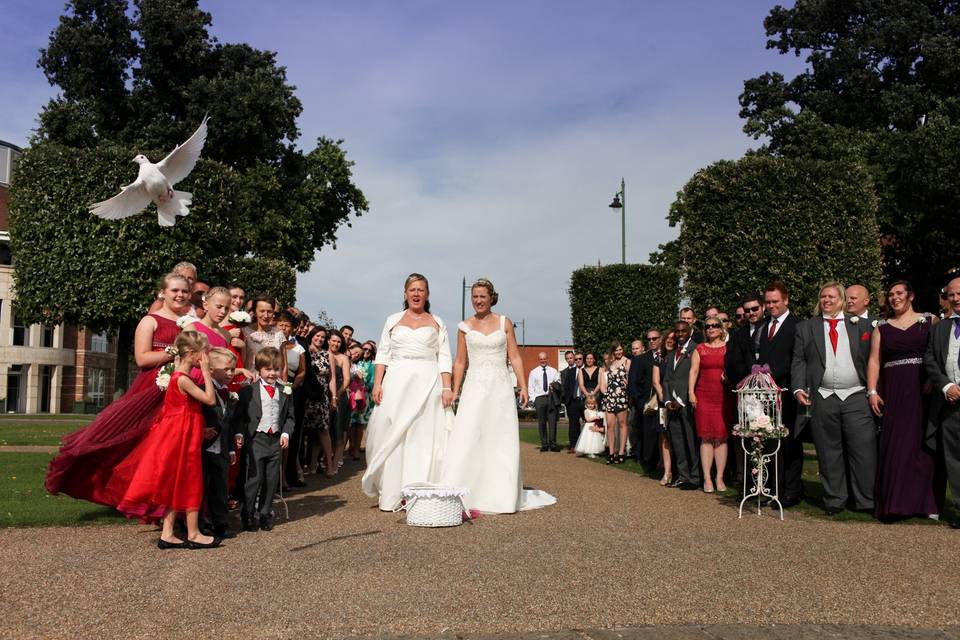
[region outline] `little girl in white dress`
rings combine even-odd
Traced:
[[[587,394],[585,399],[584,426],[575,446],[575,450],[578,455],[586,455],[590,457],[594,457],[605,450],[606,445],[605,428],[605,418],[604,413],[598,410],[596,394]]]

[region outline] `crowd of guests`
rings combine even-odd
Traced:
[[[317,327],[306,314],[265,294],[249,297],[241,285],[212,286],[198,279],[195,265],[180,262],[160,283],[157,299],[139,323],[134,336],[134,354],[140,373],[125,394],[102,411],[90,425],[64,438],[60,452],[50,463],[45,483],[47,490],[114,507],[127,516],[163,523],[158,548],[212,548],[237,534],[229,527],[229,510],[239,508],[242,527],[248,531],[273,529],[274,495],[306,486],[306,474],[338,475],[346,456],[358,461],[364,429],[370,415],[376,342],[355,340],[352,327]],[[177,516],[184,516],[185,535],[176,531]]]
[[[632,341],[630,357],[616,341],[599,361],[594,353],[566,352],[567,367],[559,373],[559,393],[569,421],[569,452],[593,457],[605,451],[607,464],[619,464],[631,455],[651,473],[661,473],[660,484],[685,490],[725,491],[729,484],[752,483],[753,475],[743,468],[742,442],[733,434],[737,419],[736,385],[762,366],[781,389],[782,424],[789,430],[776,455],[779,500],[785,509],[805,500],[802,478],[805,442],[812,442],[816,450],[825,513],[833,515],[848,509],[871,513],[885,522],[916,516],[938,518],[943,511],[947,481],[956,501],[960,497],[960,269],[947,273],[939,314],[922,313],[914,307],[915,293],[909,282],[895,281],[878,295],[879,316],[871,311],[872,294],[862,285],[822,284],[812,316],[802,320],[790,305],[790,293],[784,282],[770,282],[762,293],[745,296],[733,317],[715,307],[706,308],[701,322],[693,308],[683,308],[673,327],[648,330],[643,338]]]

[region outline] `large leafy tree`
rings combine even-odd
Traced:
[[[218,282],[238,279],[253,291],[268,288],[292,304],[296,271],[307,271],[317,251],[335,242],[338,227],[369,208],[363,194],[353,182],[351,166],[340,140],[321,137],[310,151],[299,150],[296,120],[303,108],[274,53],[239,44],[221,44],[207,33],[213,17],[199,9],[196,0],[134,0],[132,11],[126,0],[72,0],[52,32],[37,64],[61,93],[43,108],[37,133],[23,156],[12,193],[11,226],[20,313],[32,321],[77,323],[99,328],[121,328],[121,343],[155,293],[157,279],[180,259],[195,262],[204,278]],[[86,205],[110,196],[137,175],[131,157],[142,152],[155,161],[190,135],[205,114],[210,114],[210,131],[200,164],[180,188],[194,193],[193,213],[171,229],[158,228],[154,211],[119,222],[104,222],[87,213]]]
[[[956,264],[956,248],[960,239],[960,225],[954,224],[960,202],[960,159],[955,148],[960,135],[960,3],[956,0],[798,0],[792,8],[775,7],[764,22],[770,49],[805,57],[808,69],[791,79],[772,71],[746,81],[740,101],[747,134],[769,141],[763,152],[789,157],[831,158],[857,156],[871,171],[879,204],[878,221],[883,243],[884,274],[887,280],[906,276],[914,282],[924,306],[933,306],[943,271]]]

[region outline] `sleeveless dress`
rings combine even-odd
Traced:
[[[604,411],[612,413],[617,413],[625,411],[629,408],[629,403],[627,393],[627,373],[625,367],[619,366],[608,371],[607,376],[606,390],[601,401],[601,407]]]
[[[157,522],[170,510],[180,513],[199,510],[203,497],[203,483],[201,453],[205,423],[200,402],[182,392],[177,383],[184,373],[175,372],[166,391],[160,417],[143,440],[117,467],[106,490],[116,496],[117,510],[129,518],[139,518],[146,522]]]
[[[442,465],[441,485],[470,489],[463,499],[465,507],[487,513],[511,513],[544,507],[556,503],[556,497],[541,491],[523,489],[520,466],[519,425],[514,387],[507,368],[506,337],[504,330],[504,317],[500,315],[500,328],[489,334],[480,333],[461,321],[459,328],[465,335],[469,365],[461,392],[460,400]]]
[[[700,357],[699,374],[695,389],[695,393],[698,401],[694,413],[697,435],[703,440],[726,441],[729,436],[730,427],[734,421],[734,397],[722,380],[726,354],[726,344],[716,349],[702,343],[696,346],[696,350]]]
[[[207,337],[210,348],[229,348],[228,342],[219,332],[212,328],[207,327],[203,322],[199,321],[188,325],[189,329],[201,333]]]
[[[588,409],[584,409],[584,426],[576,443],[575,448],[576,453],[588,455],[596,455],[604,452],[606,448],[606,436],[604,430],[605,420],[605,416],[603,412]],[[600,433],[592,430],[593,425],[597,426],[601,429]]]
[[[931,324],[929,320],[902,330],[890,324],[879,325],[881,347],[880,351],[881,369],[878,391],[884,403],[875,493],[875,513],[876,517],[893,516],[921,516],[943,513],[944,479],[936,471],[936,456],[923,445],[926,414],[923,390],[923,358],[929,337]],[[940,393],[940,389],[934,389],[932,393]]]
[[[106,491],[106,486],[116,465],[134,449],[155,422],[163,401],[163,392],[155,383],[160,367],[143,368],[124,395],[104,408],[89,425],[63,437],[59,453],[50,461],[45,480],[45,487],[52,495],[63,494],[112,507],[117,505]],[[152,351],[161,352],[173,344],[180,330],[176,322],[155,314],[148,314],[155,319],[157,326],[153,336]]]
[[[309,350],[307,362],[308,370],[307,375],[308,379],[304,385],[307,396],[304,417],[304,428],[310,430],[328,430],[330,425],[329,396],[329,384],[330,368],[328,356],[326,349],[315,352]]]
[[[351,409],[349,399],[349,389],[339,393],[337,399],[336,408],[331,407],[330,414],[330,435],[335,441],[346,437],[350,424]],[[340,367],[336,365],[331,365],[331,374],[338,390],[342,385],[342,371]]]
[[[596,393],[599,385],[599,377],[600,367],[595,367],[593,374],[587,374],[585,367],[582,371],[583,383],[587,393]]]
[[[440,477],[440,463],[453,417],[452,409],[442,407],[442,383],[440,374],[452,370],[446,326],[434,315],[441,329],[426,326],[415,329],[398,324],[403,313],[390,315],[382,333],[376,363],[388,366],[382,382],[382,402],[372,412],[367,431],[366,459],[367,468],[360,483],[365,495],[378,498],[380,510],[392,511],[400,505],[402,488],[413,483],[438,482]]]

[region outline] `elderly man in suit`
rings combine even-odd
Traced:
[[[540,452],[560,450],[556,442],[556,433],[559,402],[554,398],[553,388],[555,382],[559,387],[560,379],[559,371],[548,365],[548,360],[546,352],[538,352],[538,366],[531,368],[528,379],[529,401],[535,408],[538,421],[539,434],[541,443]]]
[[[947,477],[956,507],[960,509],[960,269],[949,273],[952,278],[945,289],[951,313],[932,329],[924,359],[924,366],[928,379],[934,388],[930,411],[930,423],[941,444]],[[960,520],[955,520],[949,525],[955,529],[960,529]]]
[[[830,515],[844,511],[851,497],[854,509],[873,512],[877,450],[876,427],[866,394],[866,373],[869,356],[872,326],[855,315],[843,314],[845,293],[840,283],[828,282],[820,288],[818,314],[797,326],[791,377],[794,394],[800,405],[810,408],[810,426],[817,452],[821,479],[824,489],[824,509]]]
[[[688,402],[689,378],[691,355],[697,345],[691,337],[690,324],[679,320],[674,327],[676,346],[672,352],[666,354],[663,385],[668,430],[677,476],[676,486],[684,490],[694,490],[700,487],[701,480],[699,446],[696,435],[693,411]]]

